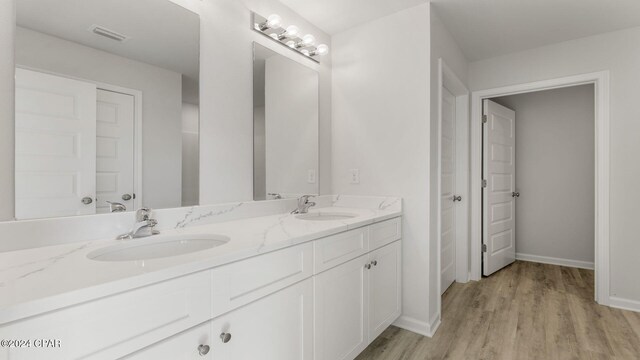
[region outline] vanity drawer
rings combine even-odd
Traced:
[[[244,305],[312,276],[313,250],[311,242],[269,253],[216,268],[212,270],[212,301],[213,317],[223,314],[240,306]]]
[[[401,238],[401,223],[402,217],[396,218],[377,223],[370,226],[370,240],[369,249],[374,250],[388,244]]]
[[[369,226],[360,228],[341,233],[314,241],[314,275],[343,263],[369,252]]]
[[[207,271],[172,280],[103,298],[13,323],[0,328],[0,339],[44,339],[59,340],[59,347],[31,348],[0,348],[0,359],[77,359],[81,358],[102,359],[115,359],[187,329],[211,318],[210,304],[211,284],[211,274]]]

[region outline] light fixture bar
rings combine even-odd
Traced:
[[[281,17],[275,14],[270,15],[266,18],[256,13],[251,12],[251,26],[253,30],[262,34],[319,64],[317,57],[328,54],[329,49],[328,45],[322,44],[316,45],[316,39],[312,34],[300,35],[300,30],[296,25],[283,26]]]

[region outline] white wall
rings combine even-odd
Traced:
[[[333,84],[332,159],[333,190],[337,193],[360,195],[376,194],[403,197],[403,224],[403,324],[423,333],[429,331],[429,265],[430,260],[429,237],[429,191],[430,111],[429,6],[425,4],[396,13],[351,29],[333,36]],[[350,184],[349,168],[360,170],[360,184]]]
[[[430,63],[431,69],[430,96],[431,106],[430,110],[431,126],[430,169],[430,197],[435,200],[430,202],[430,274],[430,306],[429,313],[432,320],[438,315],[437,302],[440,294],[437,288],[437,283],[440,271],[437,266],[437,258],[440,254],[437,247],[438,231],[437,223],[438,217],[437,208],[440,197],[437,187],[437,176],[439,137],[438,105],[439,100],[438,96],[439,58],[445,63],[466,86],[467,80],[468,62],[457,44],[437,14],[437,10],[431,7],[430,20],[431,52]]]
[[[201,108],[200,204],[208,204],[253,199],[253,165],[252,42],[256,42],[276,52],[319,71],[319,84],[320,184],[320,192],[324,194],[331,192],[331,155],[331,56],[321,58],[321,64],[316,64],[250,29],[250,9],[265,16],[274,13],[281,15],[285,24],[295,24],[305,33],[311,33],[321,42],[332,46],[330,37],[291,10],[275,0],[170,0],[199,13],[201,17],[201,61],[200,104]]]
[[[15,130],[14,123],[14,57],[13,53],[14,43],[15,3],[11,1],[7,1],[0,4],[0,118],[0,220],[5,220],[14,219],[14,173],[13,173],[15,157],[14,148],[15,143],[14,138]],[[7,169],[13,169],[10,171],[4,171]]]
[[[280,56],[270,56],[265,62],[265,173],[266,193],[292,194],[318,194],[317,182],[309,184],[307,177],[308,170],[317,172],[318,164],[318,74],[314,71],[294,63],[290,59]]]
[[[594,85],[578,86],[509,96],[491,99],[516,112],[516,148],[515,152],[516,176],[516,190],[522,194],[516,201],[516,250],[517,254],[557,258],[577,262],[594,264],[594,212],[595,168]]]
[[[182,79],[181,74],[102,51],[18,26],[16,33],[16,42],[15,57],[16,65],[124,87],[142,91],[142,98],[143,191],[144,206],[154,208],[167,208],[181,206],[181,172],[166,171],[169,169],[181,169],[181,140]]]
[[[183,103],[182,110],[182,202],[181,206],[187,206],[198,205],[199,197],[199,109],[198,105]]]
[[[640,272],[638,230],[638,215],[640,211],[640,188],[637,183],[640,178],[640,162],[636,161],[640,148],[640,109],[637,90],[640,83],[640,27],[579,39],[472,63],[469,69],[469,84],[473,90],[486,89],[609,69],[611,78],[610,97],[610,136],[611,150],[610,173],[610,296],[635,301],[635,306],[640,307],[640,288],[637,277]]]

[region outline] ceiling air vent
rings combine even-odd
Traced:
[[[116,41],[123,42],[129,39],[130,38],[126,36],[115,31],[111,30],[99,25],[92,25],[89,29],[90,31],[94,33]]]

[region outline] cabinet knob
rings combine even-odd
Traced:
[[[230,333],[221,333],[220,336],[221,341],[224,343],[228,343],[231,339],[231,337],[232,337]]]
[[[374,260],[370,263],[374,266],[377,266],[377,260]]]
[[[92,203],[93,203],[93,199],[90,197],[85,197],[81,199],[81,202],[86,205],[88,205]]]
[[[364,267],[367,269],[371,269],[371,263],[366,263]]]
[[[203,356],[207,354],[210,350],[210,346],[208,345],[200,344],[197,349],[200,356]]]

